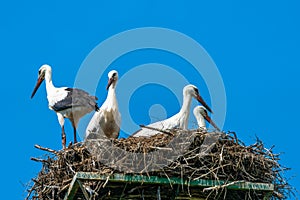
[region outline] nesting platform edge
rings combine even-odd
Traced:
[[[154,176],[149,176],[133,174],[122,174],[118,173],[107,175],[97,173],[93,172],[76,172],[71,183],[67,192],[63,200],[73,200],[79,188],[80,188],[85,198],[89,200],[89,196],[83,186],[81,181],[85,180],[114,182],[125,183],[138,183],[142,184],[163,185],[180,185],[198,187],[206,188],[213,187],[225,187],[231,190],[255,190],[264,191],[270,193],[274,192],[274,185],[266,183],[256,183],[244,181],[235,181],[211,180],[202,179],[192,180],[184,179],[176,177],[169,177],[169,178]]]

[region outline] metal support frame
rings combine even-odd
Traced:
[[[83,180],[95,180],[104,181],[108,180],[110,182],[125,182],[147,184],[170,184],[175,185],[194,186],[207,188],[208,187],[215,187],[229,185],[225,188],[235,190],[255,190],[264,191],[272,193],[274,189],[274,185],[265,183],[256,183],[240,181],[241,182],[231,182],[220,180],[219,181],[215,180],[208,180],[202,179],[192,180],[188,180],[175,177],[166,178],[162,177],[138,175],[118,174],[105,175],[97,173],[91,172],[77,172],[74,177],[64,198],[64,200],[73,200],[79,187],[82,190],[84,197],[88,200],[89,196],[86,191],[81,182]],[[268,195],[263,199],[268,199]]]

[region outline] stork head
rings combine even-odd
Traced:
[[[183,94],[184,96],[188,96],[189,95],[193,97],[205,107],[209,112],[213,113],[209,106],[206,103],[200,95],[199,92],[198,88],[195,86],[190,84],[186,86],[185,86],[183,90]]]
[[[115,70],[113,70],[109,72],[108,75],[108,79],[109,77],[108,83],[106,89],[108,90],[111,86],[114,87],[115,87],[116,83],[118,79],[118,72]]]
[[[31,98],[33,98],[38,89],[43,81],[44,81],[46,74],[48,75],[51,74],[51,67],[49,65],[45,64],[41,66],[38,72],[38,79],[36,84],[32,93]]]
[[[221,131],[220,130],[218,127],[212,120],[208,115],[206,108],[203,106],[196,106],[193,111],[194,114],[197,120],[198,120],[198,118],[202,116],[205,120],[211,124],[217,131]]]

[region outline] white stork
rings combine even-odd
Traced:
[[[46,83],[46,89],[49,108],[50,109],[56,112],[60,125],[62,129],[62,144],[64,149],[66,146],[66,137],[64,129],[64,118],[69,118],[72,124],[74,131],[74,143],[78,142],[77,141],[76,136],[76,131],[78,123],[81,117],[94,110],[99,110],[98,106],[96,102],[97,98],[95,96],[91,96],[86,92],[80,89],[64,87],[57,88],[53,85],[52,80],[52,68],[48,65],[45,64],[40,67],[38,74],[38,79],[35,87],[32,93],[31,98],[33,98],[36,92],[40,86],[44,79]]]
[[[179,112],[173,116],[165,120],[156,122],[146,126],[148,127],[157,129],[162,130],[166,130],[176,128],[182,129],[186,130],[188,125],[188,120],[190,112],[190,108],[192,97],[193,97],[199,101],[208,111],[212,112],[212,111],[208,106],[200,95],[198,90],[196,86],[189,84],[183,88],[183,104]],[[132,137],[138,137],[142,136],[145,137],[149,137],[153,135],[159,134],[159,132],[148,128],[142,128],[133,134]]]
[[[208,115],[206,108],[203,106],[196,106],[193,111],[195,117],[197,121],[198,127],[198,128],[206,131],[207,130],[205,122],[205,120],[211,124],[217,131],[221,131],[220,130],[217,126],[211,119]]]
[[[116,96],[116,87],[118,79],[118,72],[115,70],[113,70],[108,73],[108,79],[109,77],[108,83],[106,88],[108,91],[107,97],[105,101],[98,111],[96,112],[90,121],[87,127],[86,132],[86,139],[95,139],[99,137],[97,136],[103,135],[103,133],[109,138],[118,138],[120,129],[121,120],[121,116],[119,112],[117,99]]]

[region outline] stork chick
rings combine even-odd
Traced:
[[[86,139],[90,139],[93,138],[98,135],[103,135],[103,133],[109,138],[118,138],[120,129],[121,120],[121,116],[119,112],[117,99],[116,96],[116,87],[118,79],[118,72],[115,70],[113,70],[108,73],[108,79],[109,77],[108,83],[106,88],[108,91],[107,97],[105,101],[100,108],[99,111],[95,112],[94,116],[93,116],[88,125],[86,131]]]
[[[205,130],[207,130],[205,122],[205,120],[211,124],[217,131],[221,131],[220,130],[217,126],[211,119],[208,115],[206,108],[203,106],[196,106],[193,111],[193,113],[197,121],[198,127],[199,129],[207,131]]]
[[[198,90],[196,86],[189,84],[183,88],[183,103],[181,108],[179,112],[173,116],[165,120],[156,122],[152,124],[147,125],[147,127],[153,128],[161,130],[166,130],[176,128],[182,129],[186,130],[188,126],[188,120],[190,113],[190,107],[192,98],[195,98],[199,102],[208,110],[212,113],[212,111],[209,106],[208,106],[200,95]],[[155,135],[160,133],[157,131],[146,128],[142,128],[136,132],[131,136],[136,137],[141,137],[139,136],[148,137]]]

